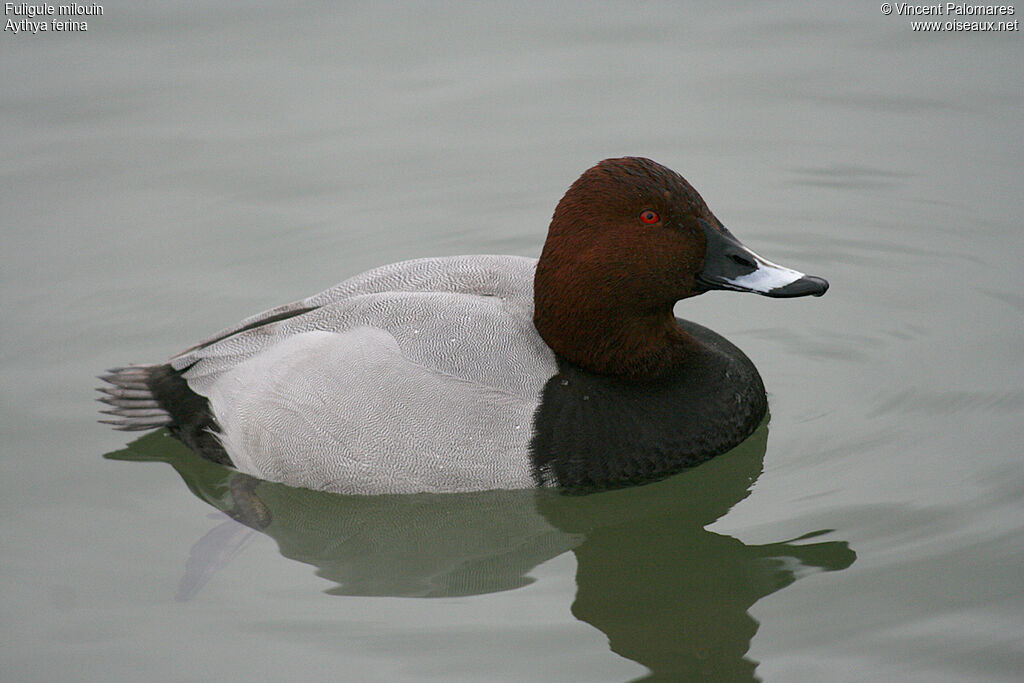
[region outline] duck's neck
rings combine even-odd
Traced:
[[[633,381],[661,378],[680,368],[700,345],[679,326],[674,315],[672,301],[644,307],[626,292],[619,294],[577,290],[561,288],[557,290],[545,287],[539,270],[535,293],[534,325],[548,346],[571,363],[591,372],[614,376]]]

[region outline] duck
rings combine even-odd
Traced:
[[[127,432],[164,428],[201,456],[257,478],[298,487],[356,495],[457,492],[538,487],[581,493],[646,483],[678,473],[731,450],[750,436],[766,416],[768,403],[763,381],[751,360],[721,334],[673,314],[677,302],[714,290],[749,292],[773,298],[822,296],[829,282],[766,260],[747,247],[716,218],[697,191],[678,173],[645,157],[606,158],[584,172],[557,203],[539,259],[507,255],[475,255],[414,259],[375,268],[310,297],[251,316],[159,364],[131,364],[101,374],[104,422]]]

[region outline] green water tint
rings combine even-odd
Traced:
[[[691,470],[650,485],[580,496],[540,490],[374,496],[344,496],[265,482],[203,460],[162,432],[152,433],[105,457],[118,460],[163,461],[172,465],[195,495],[238,521],[275,539],[283,556],[314,566],[318,575],[335,584],[325,592],[332,595],[412,597],[469,596],[516,589],[533,582],[529,572],[542,563],[571,549],[577,560],[574,616],[607,634],[612,651],[649,667],[653,678],[699,677],[703,680],[753,679],[756,663],[744,657],[759,624],[748,612],[754,603],[810,573],[846,569],[857,557],[845,541],[806,542],[829,531],[813,531],[796,539],[756,546],[704,529],[747,496],[761,472],[768,432],[767,419],[749,440],[733,451]],[[243,546],[250,532],[230,520],[194,544],[179,591],[179,599],[194,598],[208,579]]]

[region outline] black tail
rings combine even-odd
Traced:
[[[99,378],[111,385],[97,389],[105,395],[98,399],[111,407],[100,412],[117,418],[99,421],[125,431],[141,431],[166,427],[175,436],[205,458],[221,464],[231,465],[231,461],[217,435],[219,430],[206,398],[192,391],[180,371],[175,370],[168,364],[153,365],[135,365],[113,369]]]

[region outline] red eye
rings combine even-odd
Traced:
[[[651,210],[643,210],[639,216],[641,221],[646,224],[650,224],[657,223],[660,219],[659,215],[655,211]]]

